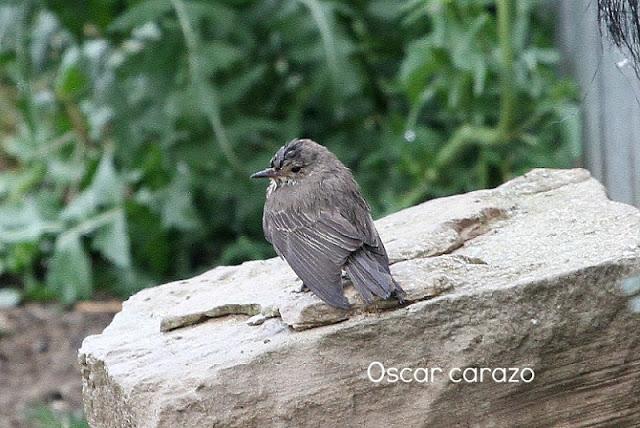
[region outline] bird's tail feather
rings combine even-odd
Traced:
[[[345,270],[357,290],[362,296],[367,305],[371,303],[374,295],[386,300],[394,295],[402,304],[405,293],[393,278],[390,273],[386,262],[378,259],[366,249],[361,249],[350,255],[345,266]]]

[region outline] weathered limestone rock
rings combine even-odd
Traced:
[[[392,272],[408,293],[410,304],[400,308],[386,302],[365,309],[348,285],[347,293],[356,306],[352,313],[329,308],[309,293],[293,293],[300,283],[286,264],[277,258],[230,267],[219,267],[197,277],[141,291],[129,299],[104,333],[86,338],[79,352],[87,417],[93,427],[344,426],[530,426],[607,424],[620,426],[640,422],[640,315],[630,311],[619,282],[640,274],[640,212],[633,207],[607,200],[603,187],[584,170],[537,170],[494,189],[430,201],[379,220],[377,225],[393,261]],[[453,368],[532,368],[536,378],[529,383],[453,382],[447,372]],[[371,382],[367,376],[368,365],[376,360],[388,367],[435,367],[444,370],[429,383]]]

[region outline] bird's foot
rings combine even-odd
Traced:
[[[406,294],[404,291],[400,291],[396,290],[392,292],[391,297],[395,297],[400,305],[404,305],[406,303],[405,296],[406,298]]]
[[[293,292],[296,293],[300,293],[309,292],[310,290],[303,282],[302,285],[299,287],[293,289]]]

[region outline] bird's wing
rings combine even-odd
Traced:
[[[388,265],[388,257],[383,243],[375,227],[371,214],[370,207],[357,188],[352,189],[352,197],[348,200],[356,202],[349,205],[340,206],[340,212],[351,213],[346,218],[353,218],[353,226],[362,240],[369,250],[380,257],[382,263]]]
[[[265,208],[263,212],[262,222],[263,230],[265,237],[265,238],[268,242],[273,244],[273,240],[272,235],[273,232],[272,221],[270,221],[270,216],[269,216],[267,211],[267,207],[265,205]],[[281,258],[283,256],[278,252],[277,248],[276,251]]]
[[[311,215],[286,211],[272,211],[264,214],[264,224],[267,237],[273,245],[277,253],[284,257],[294,271],[307,287],[328,304],[345,309],[349,307],[348,301],[343,294],[341,282],[341,269],[349,255],[364,244],[355,227],[338,212],[334,211],[324,211]]]

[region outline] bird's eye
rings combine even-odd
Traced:
[[[301,167],[297,166],[295,167],[294,167],[290,170],[294,173],[296,173],[300,171],[301,169]]]

